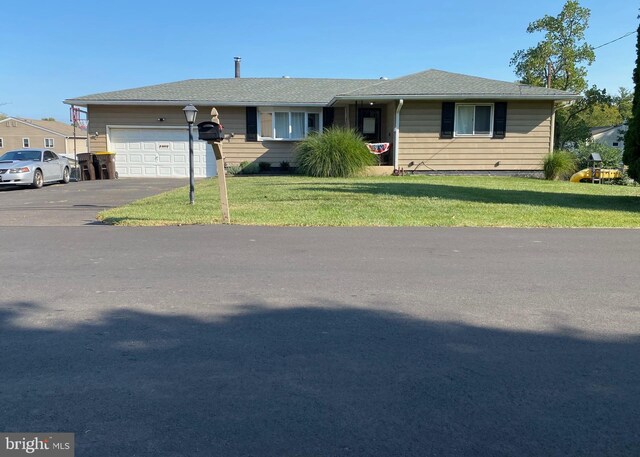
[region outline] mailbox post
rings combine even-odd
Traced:
[[[223,150],[222,149],[222,142],[224,139],[223,127],[220,123],[216,108],[212,108],[211,113],[211,121],[202,122],[198,124],[199,140],[205,140],[212,147],[216,160],[218,181],[219,185],[220,201],[223,220],[223,223],[230,224],[230,219],[227,190]]]

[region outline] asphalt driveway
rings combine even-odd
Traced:
[[[72,182],[66,185],[58,184],[48,185],[41,189],[34,189],[15,186],[0,186],[0,226],[78,226],[97,223],[96,218],[97,213],[103,210],[115,207],[188,184],[186,180],[172,179],[125,178],[116,180],[107,180]]]

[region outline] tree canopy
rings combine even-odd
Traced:
[[[544,38],[533,47],[515,52],[510,62],[522,83],[537,86],[546,86],[550,81],[550,87],[583,95],[577,102],[556,110],[554,145],[558,148],[574,147],[586,141],[590,136],[590,128],[599,123],[617,125],[622,118],[614,107],[614,99],[603,90],[593,86],[589,88],[587,80],[587,67],[595,61],[594,48],[585,41],[585,32],[589,27],[590,9],[580,6],[579,0],[567,0],[559,14],[555,16],[546,15],[542,18],[530,23],[526,33],[537,33],[544,32]]]
[[[510,62],[523,83],[536,86],[546,86],[548,76],[549,64],[551,68],[551,87],[576,93],[580,93],[587,89],[586,67],[595,61],[595,53],[593,47],[585,42],[585,32],[589,25],[590,9],[580,6],[578,0],[568,0],[560,13],[556,16],[546,15],[542,18],[530,23],[527,29],[527,33],[545,32],[545,38],[536,45],[528,49],[516,51]]]

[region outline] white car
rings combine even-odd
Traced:
[[[24,149],[20,150],[9,151],[0,157],[0,185],[27,185],[37,188],[41,188],[45,183],[58,182],[66,184],[70,179],[70,166],[68,160],[64,157],[60,157],[52,151],[45,149]]]

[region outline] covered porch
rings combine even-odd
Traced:
[[[340,100],[333,105],[337,112],[344,112],[344,120],[334,119],[336,124],[357,130],[364,138],[367,143],[389,143],[388,151],[377,155],[380,166],[394,166],[394,139],[395,117],[397,105],[396,101],[385,102],[375,101],[356,101]]]

